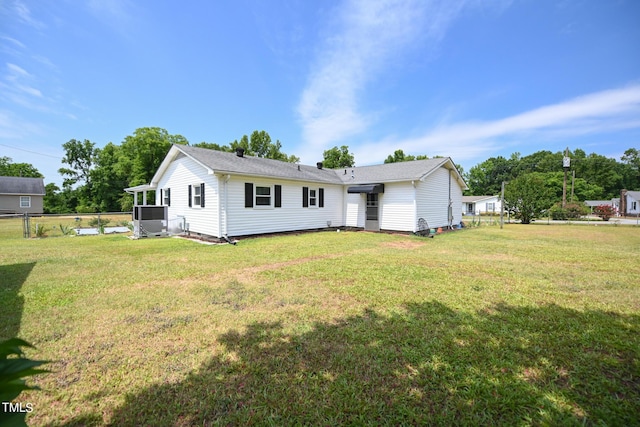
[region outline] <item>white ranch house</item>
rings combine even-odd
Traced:
[[[490,213],[500,213],[502,204],[501,203],[500,196],[483,196],[462,196],[462,211],[463,215],[476,215]]]
[[[181,145],[173,145],[149,184],[125,189],[135,195],[136,205],[142,192],[146,204],[147,191],[155,189],[155,204],[167,206],[171,231],[188,231],[192,234],[220,238],[335,227],[359,228],[373,231],[386,230],[409,232],[419,231],[418,222],[422,217],[430,228],[453,227],[461,222],[462,216],[459,208],[466,185],[450,158],[443,158],[332,170],[323,168],[320,162],[315,167],[243,155],[242,150],[232,153]]]

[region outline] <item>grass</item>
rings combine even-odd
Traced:
[[[360,232],[318,233],[242,240],[238,245],[208,246],[180,239],[129,240],[122,236],[63,237],[26,240],[0,234],[0,339],[17,335],[38,347],[27,355],[52,361],[51,373],[33,379],[43,390],[24,394],[21,401],[33,403],[34,411],[26,418],[31,425],[318,425],[341,424],[398,425],[640,425],[640,232],[637,227],[539,226],[483,227],[443,234],[434,239]]]

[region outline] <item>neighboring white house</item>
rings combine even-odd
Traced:
[[[43,213],[43,198],[45,194],[45,188],[43,178],[15,177],[10,177],[0,176],[0,213],[8,213],[12,214],[19,213]]]
[[[462,215],[476,215],[488,213],[500,213],[502,204],[499,196],[462,196]]]
[[[625,216],[627,215],[631,216],[635,216],[640,214],[640,191],[621,190],[620,207],[620,211],[621,215]]]
[[[137,204],[139,194],[155,189],[155,204],[168,206],[168,215],[176,227],[187,230],[191,233],[220,238],[331,227],[354,227],[369,230],[418,231],[418,220],[423,218],[429,227],[452,227],[460,223],[462,214],[453,206],[459,206],[466,185],[450,158],[443,158],[332,170],[323,168],[320,162],[315,167],[243,155],[242,151],[231,153],[181,145],[173,145],[149,184],[125,189],[134,195]]]

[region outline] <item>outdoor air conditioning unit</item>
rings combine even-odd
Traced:
[[[161,237],[169,235],[167,232],[168,206],[143,205],[134,206],[133,211],[134,237],[138,238],[143,237]]]

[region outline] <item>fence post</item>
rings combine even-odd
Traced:
[[[23,238],[30,238],[30,221],[29,216],[27,212],[24,213],[23,224]]]

